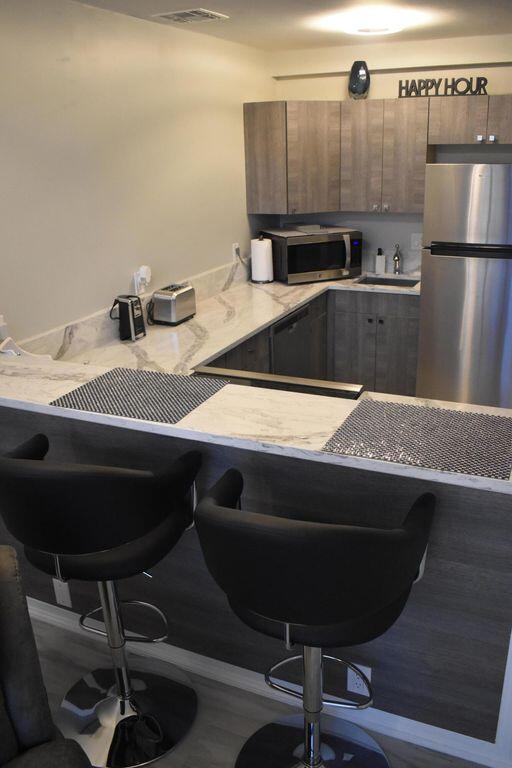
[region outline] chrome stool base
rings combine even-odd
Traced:
[[[243,747],[236,761],[235,768],[304,768],[305,763],[301,760],[304,754],[304,721],[302,716],[297,715],[266,725],[250,737]],[[339,721],[322,730],[322,761],[315,768],[390,768],[389,762],[378,743],[362,728],[346,721]]]
[[[195,692],[186,685],[153,673],[131,670],[130,675],[132,694],[129,700],[123,700],[117,695],[114,674],[111,669],[101,669],[88,674],[74,685],[62,702],[58,720],[58,724],[64,735],[76,741],[82,746],[94,768],[133,768],[151,763],[174,749],[188,732],[195,718],[197,709],[197,698]]]

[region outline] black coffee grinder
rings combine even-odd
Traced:
[[[120,339],[124,341],[128,340],[135,341],[145,336],[146,334],[142,305],[140,297],[133,295],[119,295],[115,300],[110,311],[110,315],[111,319],[119,319],[119,329]],[[113,313],[117,307],[117,315]]]

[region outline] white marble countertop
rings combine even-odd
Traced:
[[[217,296],[199,303],[196,318],[176,328],[162,326],[150,327],[147,338],[134,344],[112,341],[97,348],[86,347],[77,334],[64,352],[61,360],[0,356],[0,406],[45,413],[143,431],[238,447],[401,476],[413,477],[508,494],[512,494],[512,482],[460,474],[323,452],[322,447],[357,405],[357,401],[314,395],[229,384],[176,424],[172,425],[53,407],[49,403],[113,367],[123,366],[187,374],[200,362],[216,355],[329,288],[416,294],[418,289],[358,286],[347,280],[333,285],[323,283],[292,287],[276,283],[262,286],[247,284],[237,285]],[[365,392],[363,397],[368,398],[512,416],[512,411]]]
[[[398,288],[390,286],[376,286],[358,285],[355,280],[334,281],[291,286],[276,282],[270,284],[256,285],[249,283],[239,283],[211,298],[198,302],[196,315],[190,320],[176,327],[162,326],[148,326],[146,337],[136,342],[120,342],[117,337],[99,346],[90,346],[87,339],[77,330],[68,344],[63,347],[59,359],[71,362],[91,363],[107,367],[127,367],[185,374],[189,374],[195,366],[218,355],[313,298],[328,290],[343,290],[398,294],[419,295],[419,285],[413,288]]]

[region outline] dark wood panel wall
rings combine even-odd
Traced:
[[[511,626],[512,606],[512,569],[510,553],[512,534],[512,502],[510,497],[468,489],[341,468],[320,463],[188,441],[2,408],[0,412],[0,451],[40,430],[51,438],[50,459],[99,463],[135,467],[155,465],[195,446],[203,452],[204,462],[198,485],[202,491],[229,466],[237,466],[246,478],[243,507],[280,515],[294,515],[328,520],[372,521],[391,526],[402,519],[413,499],[423,491],[433,491],[439,499],[424,578],[415,586],[403,615],[389,632],[373,642],[337,653],[372,667],[376,707],[395,714],[492,742],[495,736]],[[152,601],[166,611],[170,622],[170,642],[191,651],[260,672],[286,653],[283,645],[247,628],[235,618],[205,568],[196,534],[193,530],[185,534],[175,549],[155,568],[152,582],[140,576],[120,584],[121,595]],[[24,572],[28,594],[53,603],[49,579],[24,564]],[[71,586],[74,611],[88,610],[98,602],[93,585],[74,582]],[[131,629],[143,631],[146,625],[134,619],[127,622]],[[0,542],[10,538],[1,527]],[[309,563],[309,567],[321,567],[321,563]]]

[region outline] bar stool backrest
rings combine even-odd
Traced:
[[[200,503],[196,511],[196,524],[206,562],[213,577],[232,602],[262,616],[285,623],[315,626],[334,624],[384,609],[409,591],[416,577],[427,545],[435,504],[434,495],[426,494],[417,499],[401,526],[392,530],[350,525],[323,523],[271,516],[236,508],[244,483],[239,472],[230,469]]]
[[[65,555],[89,554],[114,548],[143,536],[159,524],[168,515],[176,499],[180,499],[193,481],[200,463],[199,453],[196,461],[191,461],[191,453],[172,463],[170,467],[158,472],[90,465],[45,462],[24,458],[0,457],[0,513],[9,532],[27,547],[52,554]],[[21,450],[13,455],[24,455]]]

